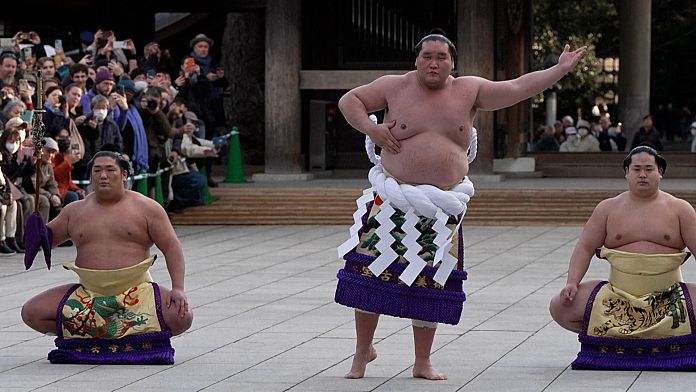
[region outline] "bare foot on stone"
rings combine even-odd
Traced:
[[[371,345],[369,350],[367,354],[360,355],[356,352],[354,356],[352,364],[351,369],[344,377],[348,379],[356,379],[363,378],[365,373],[366,367],[369,362],[371,362],[377,358],[377,354],[375,348]]]
[[[447,380],[447,376],[444,374],[437,371],[431,364],[429,360],[421,363],[417,362],[414,366],[413,371],[413,377],[418,378],[422,378],[430,380]]]

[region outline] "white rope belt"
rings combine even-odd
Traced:
[[[342,257],[359,245],[359,232],[362,227],[362,217],[367,211],[367,204],[374,199],[373,190],[377,193],[383,202],[375,218],[381,226],[374,232],[380,239],[375,246],[381,253],[368,267],[377,277],[398,258],[398,254],[390,247],[394,240],[390,233],[395,225],[390,218],[395,212],[393,206],[405,213],[405,220],[401,228],[406,234],[401,243],[408,248],[403,257],[410,263],[400,276],[401,280],[410,286],[427,264],[418,254],[422,247],[417,243],[420,233],[416,226],[422,216],[436,220],[432,227],[437,234],[434,241],[438,248],[434,257],[433,266],[441,263],[434,277],[439,284],[444,285],[455,266],[457,261],[449,252],[452,239],[461,224],[461,218],[453,231],[446,226],[450,216],[457,216],[466,212],[466,205],[474,194],[474,184],[466,177],[451,189],[446,191],[431,185],[420,185],[400,184],[393,178],[384,174],[381,164],[381,157],[376,155],[374,142],[367,135],[365,143],[367,155],[374,166],[369,172],[368,177],[372,187],[363,191],[363,195],[356,201],[358,207],[353,215],[354,223],[349,230],[351,237],[338,248],[339,257]],[[477,130],[473,128],[467,159],[470,164],[475,158],[477,150]],[[376,123],[376,116],[370,115],[371,120]]]

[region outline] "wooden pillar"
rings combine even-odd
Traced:
[[[491,1],[479,1],[457,0],[457,44],[458,54],[456,64],[458,76],[471,75],[479,76],[491,80],[495,80],[495,37],[494,33],[495,23],[495,4]],[[474,124],[478,132],[478,151],[476,160],[471,164],[470,172],[478,174],[491,174],[493,170],[494,148],[494,112],[478,112]]]
[[[301,66],[301,51],[300,0],[268,0],[266,8],[265,69],[265,175],[296,175],[302,173],[304,166],[301,157],[301,104],[299,78]]]
[[[498,26],[497,33],[497,50],[500,55],[500,65],[501,71],[496,80],[503,80],[514,79],[529,71],[529,53],[530,33],[529,24],[531,9],[531,0],[502,1],[498,0],[497,5]],[[518,158],[525,142],[526,144],[525,130],[529,130],[529,117],[531,100],[527,99],[515,105],[497,112],[496,125],[504,130],[506,138],[505,158]]]
[[[620,43],[619,54],[620,60],[618,94],[619,104],[617,120],[623,122],[626,136],[630,147],[633,136],[642,125],[642,117],[649,113],[650,107],[651,23],[651,0],[619,0],[619,13]]]

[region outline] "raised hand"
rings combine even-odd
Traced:
[[[570,51],[570,45],[566,44],[562,53],[559,58],[559,64],[567,73],[574,68],[587,50],[586,46],[581,47],[573,51]]]

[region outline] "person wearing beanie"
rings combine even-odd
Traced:
[[[96,75],[95,84],[98,85],[104,81],[108,80],[113,82],[114,80],[112,73],[109,70],[105,69],[99,69]],[[113,87],[113,85],[110,86]]]
[[[117,124],[121,129],[124,125],[126,120],[126,113],[128,106],[125,96],[117,94],[114,90],[115,82],[113,75],[106,67],[100,67],[97,71],[95,78],[95,83],[94,87],[81,97],[80,104],[83,110],[83,114],[88,115],[92,113],[91,103],[93,98],[97,95],[101,95],[105,97],[109,100],[109,105],[108,114]]]

